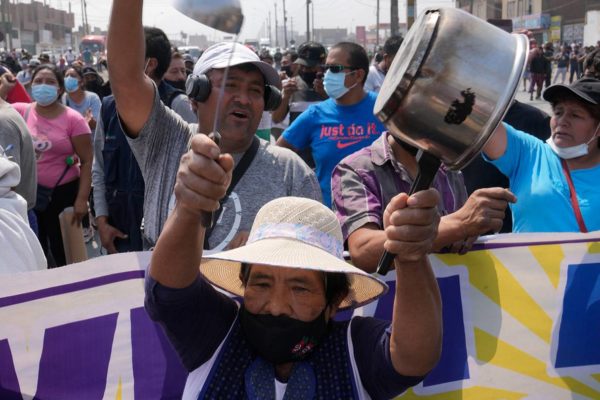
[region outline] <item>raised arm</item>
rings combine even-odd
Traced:
[[[395,259],[396,275],[396,290],[394,302],[390,348],[391,359],[395,370],[402,375],[411,376],[422,376],[429,372],[437,363],[441,353],[442,335],[442,313],[439,289],[427,255],[432,251],[440,219],[436,207],[439,201],[439,195],[435,189],[415,193],[410,197],[403,193],[393,198],[384,213],[384,224],[387,237],[384,247],[389,251],[397,255]]]
[[[231,156],[220,154],[219,147],[205,135],[195,135],[191,141],[191,149],[182,157],[175,186],[176,205],[174,211],[166,222],[153,253],[149,271],[152,278],[164,286],[175,288],[184,288],[192,284],[197,277],[202,254],[205,230],[200,223],[200,217],[203,211],[213,211],[219,208],[219,201],[225,194],[231,180],[231,172],[233,168],[233,160]]]
[[[493,133],[491,137],[485,145],[482,150],[487,157],[493,160],[500,158],[504,154],[506,150],[507,144],[507,133],[503,123],[500,123]]]
[[[145,46],[145,40],[142,22],[142,16],[143,0],[114,0],[112,7],[108,33],[107,47],[108,63],[110,67],[110,80],[119,115],[127,133],[132,137],[137,137],[149,116],[153,105],[154,93],[154,87],[150,78],[144,74]]]

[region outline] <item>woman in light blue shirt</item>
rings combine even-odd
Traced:
[[[544,93],[544,99],[552,103],[551,136],[545,143],[506,124],[501,124],[483,150],[487,159],[509,178],[511,191],[517,196],[517,203],[511,205],[514,232],[584,232],[600,230],[600,146],[598,136],[600,132],[600,80],[587,78],[575,82],[569,86],[560,84],[549,87]]]
[[[79,112],[85,118],[89,125],[92,132],[95,132],[96,123],[99,118],[101,105],[101,101],[97,94],[84,90],[85,83],[81,67],[77,66],[70,66],[65,72],[65,93],[63,97],[63,104]]]

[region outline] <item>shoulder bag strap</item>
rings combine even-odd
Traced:
[[[253,141],[249,149],[244,154],[234,169],[232,175],[232,180],[227,191],[225,196],[221,200],[219,209],[213,213],[213,221],[216,221],[210,227],[206,229],[204,241],[204,249],[209,249],[208,244],[208,240],[214,228],[216,222],[219,218],[223,210],[223,206],[239,181],[245,173],[258,151],[260,140],[254,135]]]
[[[31,103],[29,103],[25,111],[24,118],[24,119],[26,123],[27,124],[31,108]]]
[[[566,178],[569,188],[571,205],[572,205],[579,228],[580,232],[587,233],[588,231],[583,218],[579,205],[577,198],[575,189],[568,166],[566,160],[561,159],[561,163],[563,172]]]

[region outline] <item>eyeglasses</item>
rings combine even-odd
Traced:
[[[322,65],[322,67],[325,72],[329,71],[330,69],[332,73],[337,73],[341,72],[346,69],[352,70],[353,71],[358,69],[358,68],[340,65],[326,64]]]

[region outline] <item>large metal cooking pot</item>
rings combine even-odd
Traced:
[[[448,8],[428,9],[422,13],[408,33],[387,74],[376,102],[374,112],[393,135],[435,156],[451,169],[459,169],[465,166],[481,149],[501,120],[512,101],[525,65],[528,48],[526,35],[510,34],[460,9]]]
[[[512,101],[525,65],[528,49],[528,42],[526,36],[510,34],[462,10],[451,8],[427,9],[422,13],[408,33],[385,78],[375,105],[374,112],[394,136],[420,149],[418,157],[419,172],[408,194],[429,188],[442,162],[451,169],[460,169],[476,156],[502,119]],[[379,262],[377,273],[386,275],[394,258],[393,254],[385,252]]]

